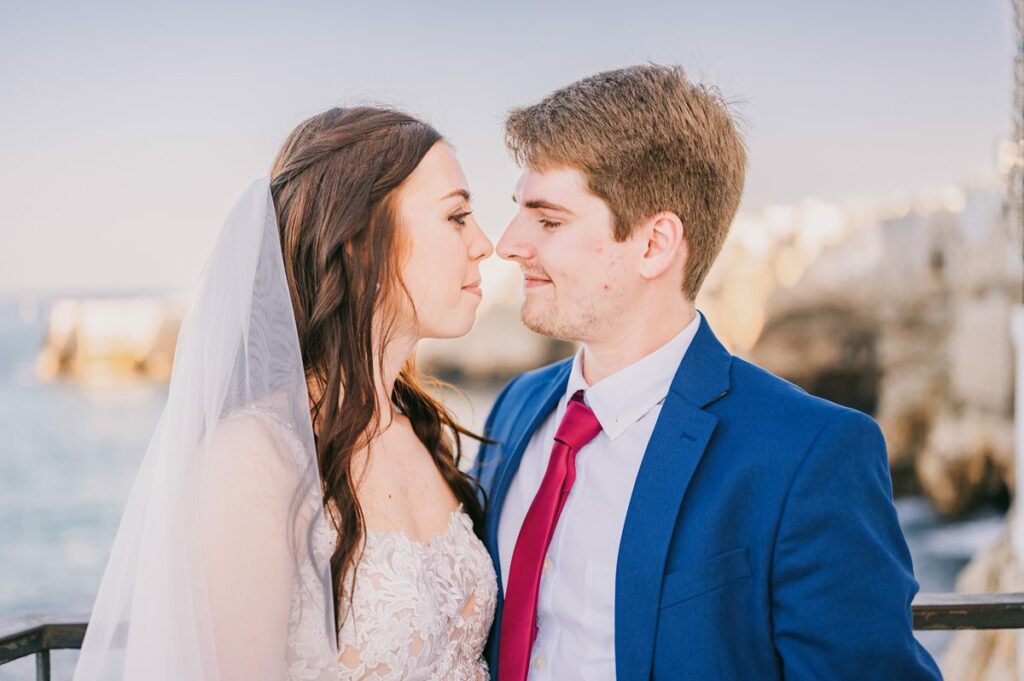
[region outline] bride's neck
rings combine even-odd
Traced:
[[[400,335],[391,338],[383,350],[383,358],[378,354],[375,358],[375,371],[384,373],[375,376],[375,391],[382,429],[386,429],[391,422],[394,414],[394,409],[391,400],[395,384],[402,369],[410,357],[414,355],[418,339],[411,335]]]

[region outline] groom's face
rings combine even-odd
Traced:
[[[558,168],[541,171],[525,170],[517,183],[512,196],[519,209],[495,248],[500,257],[518,263],[523,271],[525,300],[522,310],[523,323],[530,329],[551,337],[585,342],[594,340],[611,327],[630,295],[632,280],[629,270],[630,242],[619,243],[613,239],[613,216],[605,201],[591,192],[583,175],[573,168]]]

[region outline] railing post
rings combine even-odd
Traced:
[[[36,653],[36,681],[50,681],[51,677],[51,670],[49,650],[44,650]]]

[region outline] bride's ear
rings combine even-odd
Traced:
[[[637,229],[636,233],[642,240],[642,254],[639,269],[640,275],[646,279],[656,279],[669,270],[682,272],[683,268],[678,265],[680,257],[684,268],[688,253],[685,227],[677,214],[670,211],[664,211],[647,218]]]

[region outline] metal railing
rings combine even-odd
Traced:
[[[80,649],[85,633],[88,615],[75,615],[65,616],[48,614],[26,616],[0,621],[0,666],[29,655],[36,655],[36,681],[50,681],[50,651],[60,649]]]
[[[949,593],[920,593],[912,604],[913,628],[917,630],[961,630],[1024,629],[1024,593],[995,593],[973,594]],[[87,616],[32,615],[0,621],[0,665],[30,655],[36,655],[36,681],[50,681],[50,651],[60,649],[80,649],[87,625]]]

